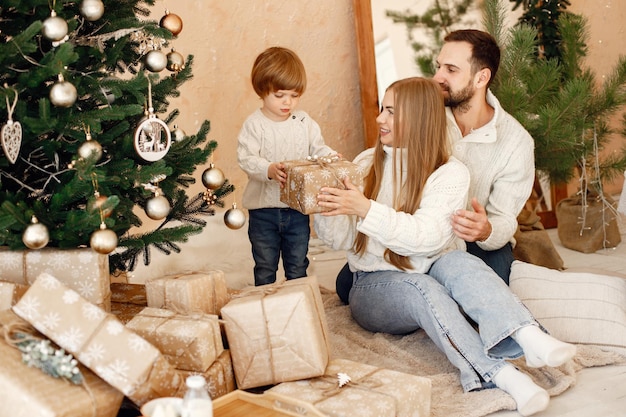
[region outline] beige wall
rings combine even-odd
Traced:
[[[185,56],[194,55],[193,78],[181,87],[181,97],[172,101],[172,108],[177,107],[182,112],[176,122],[187,134],[194,134],[204,120],[211,120],[211,130],[209,137],[217,141],[218,145],[213,161],[236,187],[236,192],[225,201],[227,208],[234,202],[240,203],[244,186],[247,180],[245,174],[239,169],[236,158],[237,135],[244,119],[261,104],[252,89],[249,75],[252,64],[258,53],[270,46],[280,45],[295,50],[304,62],[308,77],[308,86],[299,107],[308,112],[320,125],[327,143],[350,159],[363,149],[363,130],[360,115],[360,103],[358,69],[353,18],[352,0],[228,0],[178,0],[174,2],[159,2],[153,7],[151,19],[159,20],[167,9],[183,18],[183,30],[170,45]],[[200,178],[205,167],[200,167],[196,173],[197,182],[194,192],[202,189]]]

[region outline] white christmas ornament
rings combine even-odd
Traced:
[[[21,124],[17,121],[12,120],[12,114],[18,101],[18,94],[15,90],[15,99],[11,105],[7,95],[6,100],[8,115],[8,119],[6,124],[1,128],[0,137],[2,148],[7,158],[11,164],[15,163],[19,154],[22,140],[22,129]]]
[[[77,92],[76,88],[73,84],[69,82],[64,80],[63,76],[60,73],[58,77],[58,82],[55,83],[50,90],[49,97],[52,104],[58,107],[71,107],[75,102],[77,98]]]
[[[104,3],[100,0],[83,0],[80,6],[80,13],[84,16],[86,20],[91,21],[95,21],[99,19],[103,16],[104,12]]]
[[[233,203],[232,208],[228,209],[225,213],[224,218],[225,225],[229,228],[233,230],[240,229],[244,225],[246,221],[246,217],[243,211],[237,208],[236,203]]]
[[[56,15],[56,12],[53,10],[50,17],[43,21],[42,31],[43,35],[48,39],[54,42],[60,42],[64,40],[68,33],[68,25],[66,21]]]
[[[26,247],[30,249],[40,249],[44,247],[48,244],[49,240],[49,234],[48,230],[46,226],[38,222],[37,216],[32,216],[31,224],[27,226],[22,235],[22,240]]]

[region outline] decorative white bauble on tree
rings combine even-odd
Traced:
[[[58,82],[54,83],[50,91],[49,96],[50,100],[52,104],[58,107],[71,107],[75,102],[77,98],[77,92],[76,88],[71,82],[65,81],[62,75],[58,75]]]
[[[57,16],[54,10],[51,12],[51,16],[44,20],[42,27],[42,34],[48,39],[54,42],[58,42],[63,40],[67,36],[69,28],[67,22],[63,19]]]
[[[225,177],[223,173],[220,169],[215,167],[212,162],[209,167],[204,171],[202,175],[202,179],[203,185],[207,188],[211,190],[215,190],[219,188],[223,185],[225,181]]]
[[[165,218],[169,214],[171,207],[169,202],[166,197],[155,192],[155,196],[149,199],[146,204],[145,211],[148,217],[154,220],[160,220]]]
[[[153,50],[148,52],[145,56],[145,65],[148,70],[152,72],[159,72],[166,68],[168,61],[167,57],[164,53],[159,50]]]
[[[86,20],[91,21],[95,21],[99,19],[103,16],[104,12],[104,3],[100,0],[83,0],[80,6],[80,13]]]
[[[172,132],[172,137],[175,142],[178,142],[184,140],[187,135],[186,134],[183,129],[180,128],[176,125],[174,125]]]
[[[32,216],[31,224],[27,226],[22,235],[22,240],[26,247],[30,249],[40,249],[44,247],[48,244],[49,240],[49,234],[48,230],[46,226],[38,222],[37,216]]]
[[[92,233],[90,240],[90,247],[97,252],[101,254],[108,254],[113,251],[117,247],[118,239],[116,233],[106,227],[105,223],[101,223],[100,229]]]
[[[103,151],[102,145],[96,140],[91,139],[84,142],[78,149],[78,155],[84,159],[94,156],[97,161],[102,157]]]
[[[236,203],[233,203],[232,208],[228,209],[225,213],[224,218],[224,222],[228,228],[235,230],[241,228],[245,224],[246,220],[245,214],[242,210],[237,208]]]

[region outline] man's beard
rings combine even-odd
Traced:
[[[475,90],[470,82],[464,88],[459,91],[454,92],[447,88],[448,96],[445,97],[445,105],[454,110],[458,110],[464,112],[469,110],[469,103],[475,93]]]

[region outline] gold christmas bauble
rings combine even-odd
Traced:
[[[162,52],[158,50],[152,50],[145,55],[145,64],[146,68],[152,72],[159,72],[166,68],[168,61],[167,56]]]
[[[209,167],[203,172],[202,177],[202,181],[204,186],[210,190],[214,190],[218,189],[223,185],[225,181],[225,177],[222,171],[218,168],[217,168],[211,163]]]
[[[173,72],[178,72],[185,68],[184,57],[179,53],[172,49],[172,51],[167,54],[167,69]]]
[[[71,107],[75,102],[77,98],[77,91],[75,86],[71,83],[63,80],[55,83],[50,90],[49,97],[52,104],[58,107]]]
[[[67,22],[63,19],[57,16],[53,10],[51,16],[44,20],[42,27],[42,34],[48,39],[54,42],[62,41],[68,33],[68,26]]]
[[[101,18],[104,13],[104,3],[100,0],[83,0],[80,6],[80,13],[86,20],[91,21],[95,21]]]
[[[102,157],[103,151],[101,144],[95,140],[87,140],[78,148],[78,152],[79,156],[85,159],[92,157],[95,157],[96,161]]]
[[[118,239],[116,233],[106,227],[103,223],[100,227],[100,229],[92,233],[90,240],[90,247],[97,252],[101,254],[108,254],[113,251],[117,247]]]
[[[225,212],[224,217],[224,222],[227,227],[233,230],[239,229],[245,224],[246,220],[245,214],[242,210],[237,208],[235,202],[232,207]]]
[[[174,125],[174,128],[171,133],[172,133],[172,137],[175,142],[178,142],[184,140],[186,136],[186,134],[183,129],[180,128],[176,125]]]
[[[160,195],[156,195],[149,199],[146,204],[145,211],[148,217],[154,220],[160,220],[165,218],[169,214],[171,207],[169,202],[166,197]]]
[[[177,15],[173,14],[166,10],[164,15],[161,19],[159,25],[163,28],[169,30],[175,37],[182,31],[183,27],[183,22],[181,18]]]
[[[49,240],[49,234],[48,230],[46,226],[38,222],[38,220],[33,215],[32,223],[28,225],[24,231],[22,236],[22,240],[26,247],[30,249],[40,249],[44,247],[48,244]]]

